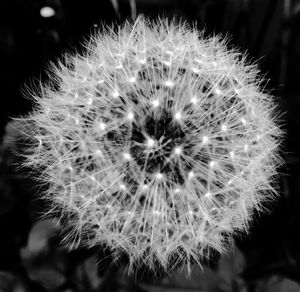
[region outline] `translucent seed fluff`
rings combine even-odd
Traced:
[[[193,262],[201,263],[210,256],[211,251],[223,252],[227,250],[234,234],[247,230],[253,211],[262,209],[262,203],[277,194],[272,182],[280,161],[278,148],[281,135],[273,98],[260,88],[261,80],[255,65],[248,64],[244,55],[226,46],[226,42],[219,37],[204,37],[203,33],[185,24],[161,19],[152,22],[140,16],[135,23],[110,28],[96,34],[85,45],[85,52],[81,54],[67,54],[51,70],[48,83],[43,84],[33,95],[35,106],[30,115],[20,120],[29,125],[25,133],[28,145],[24,153],[26,166],[34,169],[39,183],[43,185],[43,197],[50,201],[50,214],[59,209],[61,222],[69,231],[65,239],[71,247],[80,244],[87,246],[104,246],[110,249],[116,257],[126,253],[131,270],[145,264],[154,271],[158,265],[167,271],[179,263],[188,269]]]

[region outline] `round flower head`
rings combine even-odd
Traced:
[[[124,253],[128,256],[130,268],[144,264],[153,270],[158,266],[168,270],[178,262],[189,268],[190,264],[195,261],[199,263],[208,258],[211,251],[224,252],[228,247],[233,234],[246,229],[254,210],[260,209],[262,203],[274,193],[271,183],[279,161],[278,147],[281,131],[275,124],[273,99],[259,88],[260,83],[255,66],[246,64],[244,56],[232,49],[227,50],[225,42],[216,37],[204,38],[203,34],[185,24],[179,24],[161,19],[156,22],[150,22],[141,17],[132,25],[128,23],[93,36],[83,55],[69,55],[54,68],[50,76],[54,81],[41,86],[41,90],[34,96],[36,104],[35,109],[25,121],[31,122],[26,134],[32,142],[25,153],[27,165],[39,171],[38,179],[46,185],[43,197],[52,202],[50,210],[60,209],[61,221],[70,231],[65,239],[71,245],[106,246],[117,256]]]

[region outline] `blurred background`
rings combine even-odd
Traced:
[[[198,291],[289,292],[300,291],[300,146],[298,138],[300,131],[300,0],[84,0],[0,0],[0,86],[1,90],[0,123],[0,292],[55,291]],[[126,273],[126,259],[113,264],[107,251],[79,249],[68,253],[59,244],[59,225],[53,221],[39,218],[45,206],[37,198],[37,191],[30,177],[14,170],[15,158],[9,150],[13,146],[8,138],[17,134],[9,121],[13,117],[27,114],[32,106],[30,99],[24,97],[23,93],[33,82],[34,78],[43,80],[44,69],[50,60],[55,60],[62,52],[80,50],[80,43],[102,24],[121,23],[127,18],[134,18],[141,13],[153,19],[159,14],[182,17],[192,24],[196,21],[199,29],[205,29],[207,34],[218,33],[230,37],[229,43],[248,53],[251,60],[258,60],[259,67],[269,81],[267,86],[277,98],[279,110],[285,113],[283,127],[286,132],[286,139],[283,146],[286,165],[282,167],[279,181],[280,199],[268,206],[269,211],[256,216],[249,235],[237,238],[234,252],[205,266],[203,270],[195,267],[191,277],[186,280],[184,272],[176,271],[168,277],[162,276],[155,278],[149,273],[128,277]]]

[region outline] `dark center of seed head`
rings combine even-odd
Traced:
[[[133,122],[130,152],[132,156],[140,167],[145,170],[147,174],[153,174],[157,172],[163,173],[175,182],[182,184],[184,179],[179,170],[179,167],[176,162],[172,163],[168,162],[168,158],[173,154],[175,148],[184,143],[186,136],[181,127],[178,123],[174,122],[174,118],[170,112],[164,111],[159,117],[155,117],[152,115],[147,116],[143,124],[139,126]],[[147,136],[158,142],[158,146],[149,151],[150,152],[145,151],[147,147]]]

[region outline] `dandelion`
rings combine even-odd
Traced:
[[[55,83],[44,84],[34,96],[36,106],[28,117],[21,120],[30,124],[25,134],[31,143],[25,152],[25,165],[37,170],[39,182],[45,185],[43,196],[51,202],[51,213],[59,208],[62,224],[73,230],[64,238],[71,248],[81,244],[88,246],[107,246],[117,256],[124,253],[128,256],[130,270],[144,264],[155,271],[157,264],[168,271],[177,260],[189,270],[191,264],[208,258],[212,250],[222,253],[230,247],[230,241],[234,234],[247,229],[254,210],[260,210],[263,202],[270,199],[276,192],[272,186],[272,181],[280,160],[278,153],[281,131],[277,125],[273,98],[259,88],[261,82],[256,67],[248,64],[240,53],[226,48],[226,42],[217,37],[205,38],[202,33],[184,24],[176,25],[172,22],[161,19],[151,23],[141,17],[132,25],[128,23],[118,29],[118,33],[108,30],[90,38],[85,55],[68,55],[54,68],[50,78],[54,78]]]

